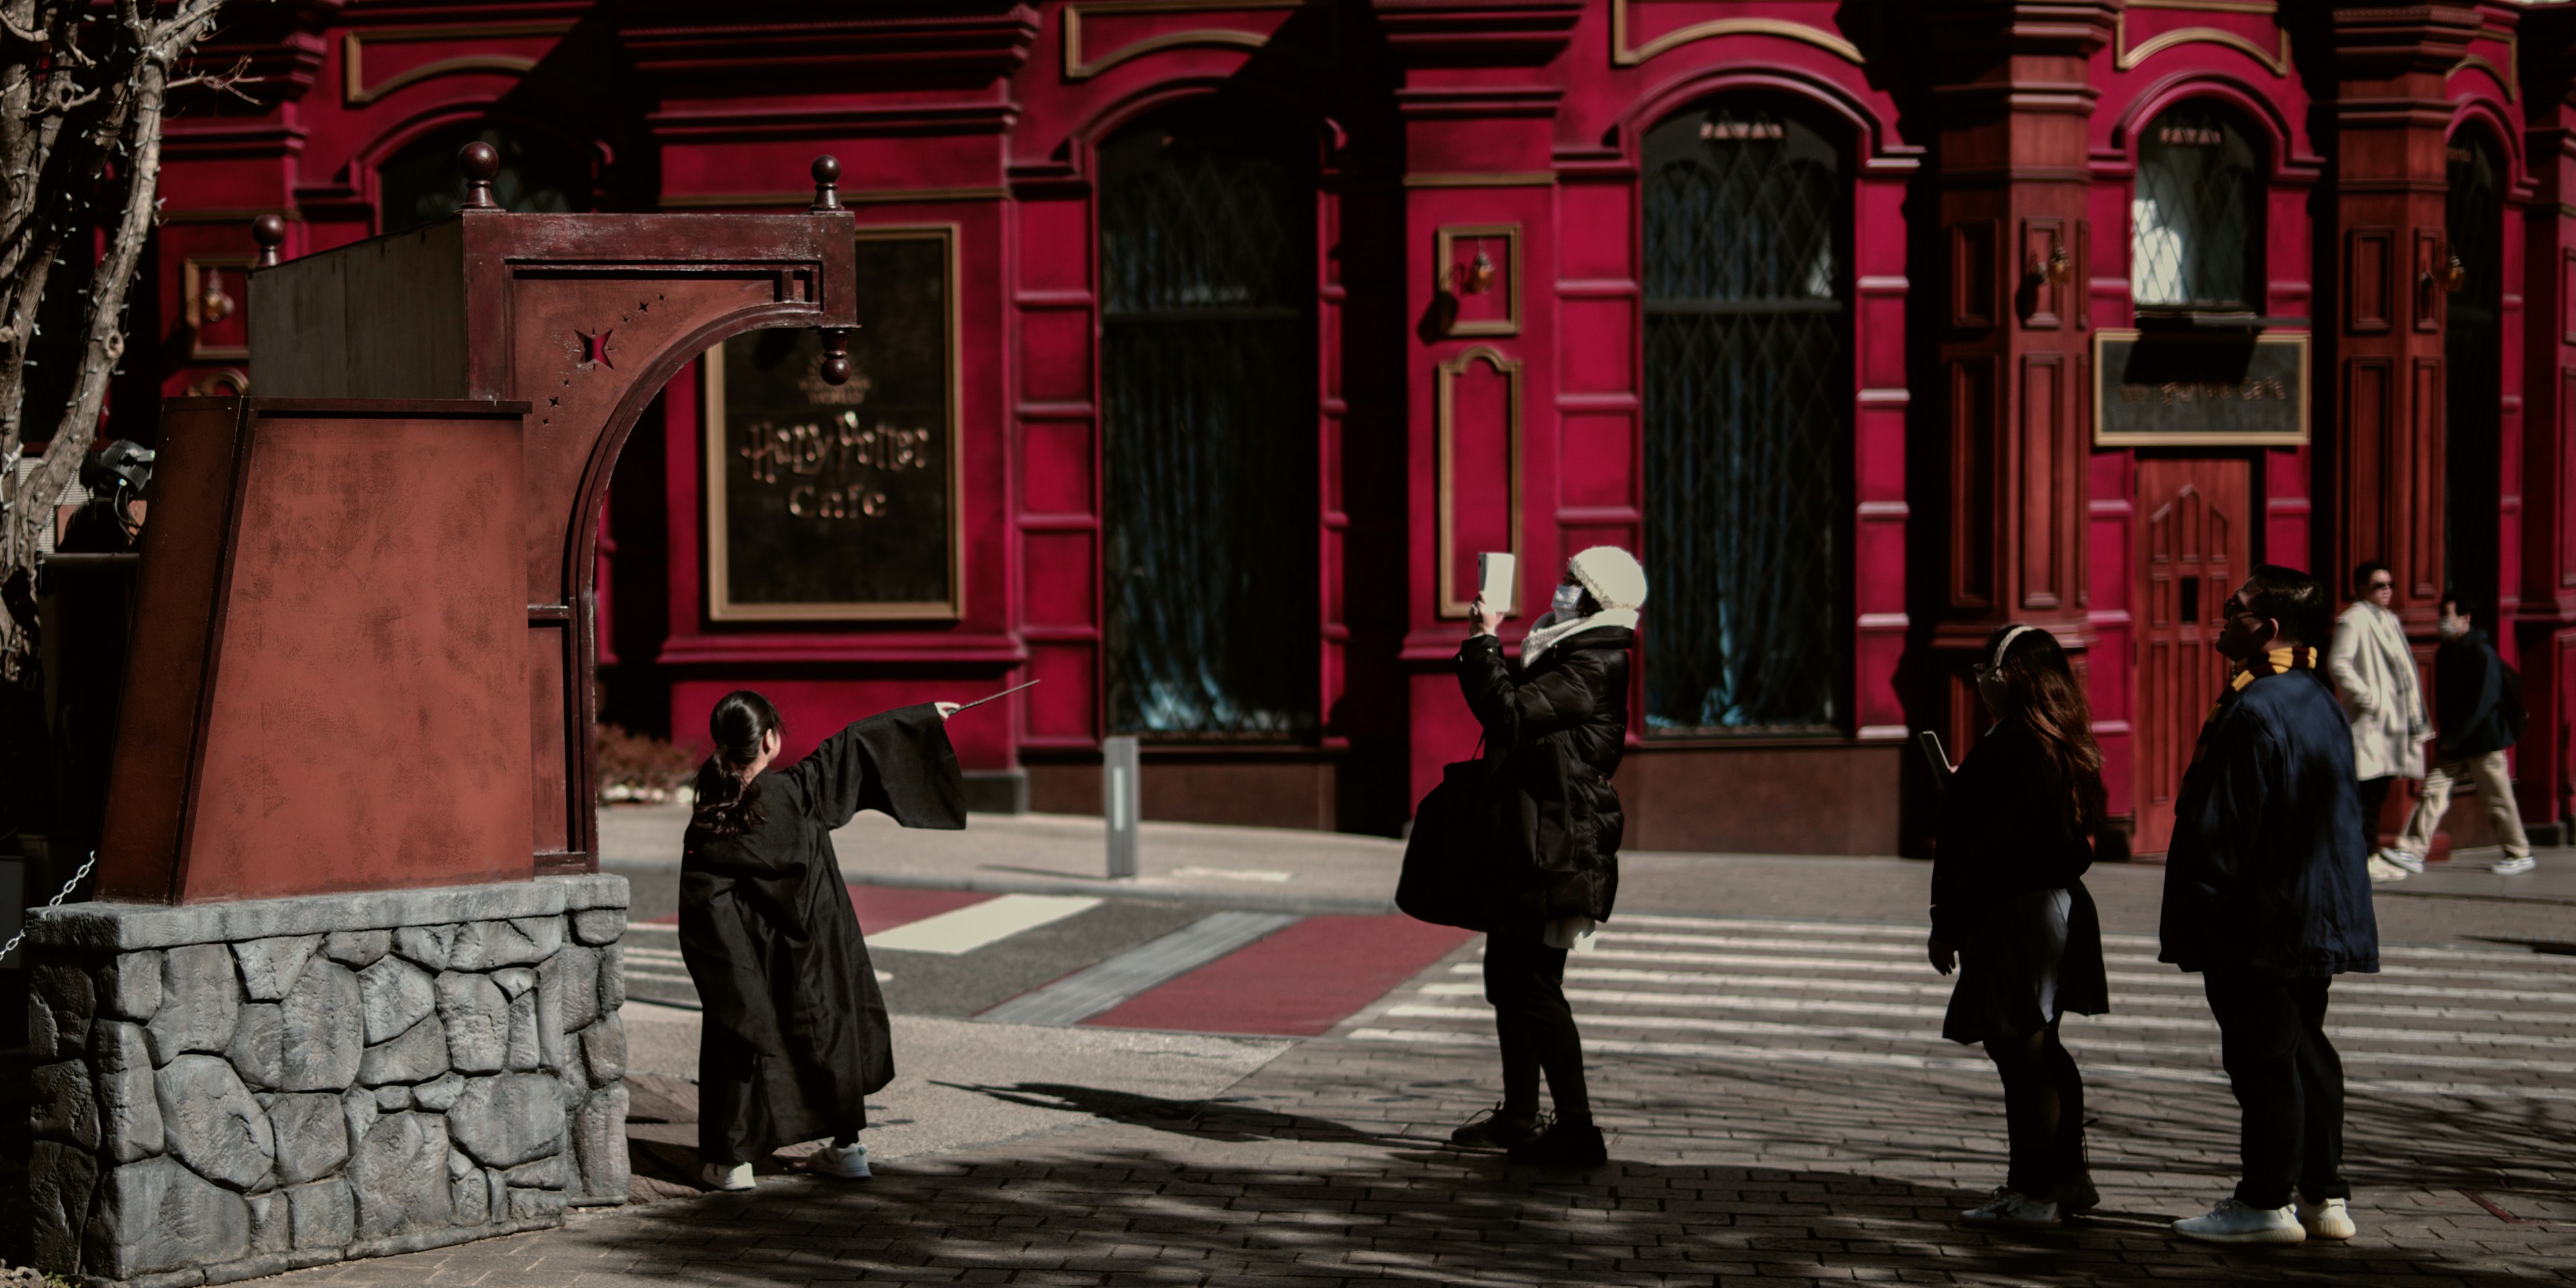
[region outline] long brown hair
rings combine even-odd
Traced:
[[[710,736],[716,750],[697,772],[692,823],[715,835],[729,835],[761,826],[766,818],[758,782],[749,779],[750,768],[758,759],[766,736],[780,728],[780,718],[773,704],[755,690],[737,690],[719,700],[710,715]]]
[[[2065,789],[2065,821],[2077,836],[2089,834],[2102,822],[2107,805],[2102,775],[2103,755],[2090,728],[2089,705],[2058,641],[2046,630],[2009,624],[1990,635],[1986,645],[1987,674],[2001,681],[2010,710],[1998,715],[2021,724],[2037,736],[2053,784]]]

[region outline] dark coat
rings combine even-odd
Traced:
[[[2461,638],[2442,642],[2437,649],[2434,668],[2439,755],[2444,759],[2473,759],[2511,746],[2515,739],[2506,717],[2505,666],[2484,631],[2473,629]]]
[[[2304,668],[2262,676],[2223,698],[2202,732],[2197,759],[2185,776],[2165,875],[2159,959],[2189,970],[2251,971],[2280,976],[2320,976],[2379,968],[2375,916],[2366,865],[2370,846],[2357,792],[2350,724],[2324,678]]]
[[[881,809],[906,827],[963,828],[961,772],[936,709],[926,703],[870,717],[849,725],[794,765],[755,780],[766,819],[738,834],[717,836],[693,822],[685,837],[680,896],[680,947],[705,1011],[700,1064],[700,1148],[707,1162],[756,1161],[778,1147],[865,1126],[864,1098],[893,1077],[887,1013],[829,834],[863,809]]]
[[[2070,793],[2049,764],[2038,736],[2018,720],[2005,720],[1979,740],[1943,793],[1932,888],[1933,937],[1951,945],[1965,945],[1981,921],[2018,895],[2074,886],[2094,859],[2090,839],[2070,826],[2067,805]]]
[[[1466,641],[1457,658],[1458,675],[1468,706],[1484,729],[1491,786],[1497,795],[1503,857],[1519,885],[1497,929],[1532,936],[1549,920],[1574,916],[1608,919],[1617,888],[1616,854],[1625,827],[1620,801],[1609,781],[1622,756],[1628,724],[1630,653],[1636,636],[1626,627],[1600,627],[1562,639],[1528,669],[1504,655],[1498,638],[1482,634]]]

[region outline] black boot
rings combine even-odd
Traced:
[[[1549,1124],[1544,1132],[1533,1139],[1509,1147],[1509,1158],[1512,1163],[1564,1167],[1596,1166],[1607,1162],[1606,1145],[1599,1129],[1591,1121],[1573,1122],[1559,1119]]]
[[[1480,1112],[1451,1133],[1451,1144],[1472,1148],[1516,1148],[1541,1136],[1549,1126],[1549,1117],[1537,1111],[1530,1111],[1526,1116],[1506,1111],[1503,1106],[1499,1106]]]

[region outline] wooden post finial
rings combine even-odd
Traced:
[[[810,209],[815,212],[843,210],[837,194],[837,182],[841,174],[841,166],[836,157],[826,154],[816,158],[809,169],[817,187],[814,202]]]
[[[819,373],[824,382],[835,387],[846,384],[851,374],[851,365],[848,356],[848,333],[847,329],[827,328],[822,331],[824,355],[819,368]]]
[[[463,204],[466,209],[497,209],[492,192],[492,182],[498,172],[500,161],[497,150],[487,143],[477,140],[463,145],[458,154],[458,165],[468,181],[468,192]]]
[[[279,264],[279,249],[286,233],[286,224],[281,215],[266,212],[251,220],[251,233],[258,250],[254,267],[269,267]]]

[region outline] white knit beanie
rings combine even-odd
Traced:
[[[1626,550],[1613,546],[1596,546],[1584,550],[1571,557],[1570,566],[1575,578],[1603,609],[1637,609],[1645,602],[1649,590],[1641,564]]]

